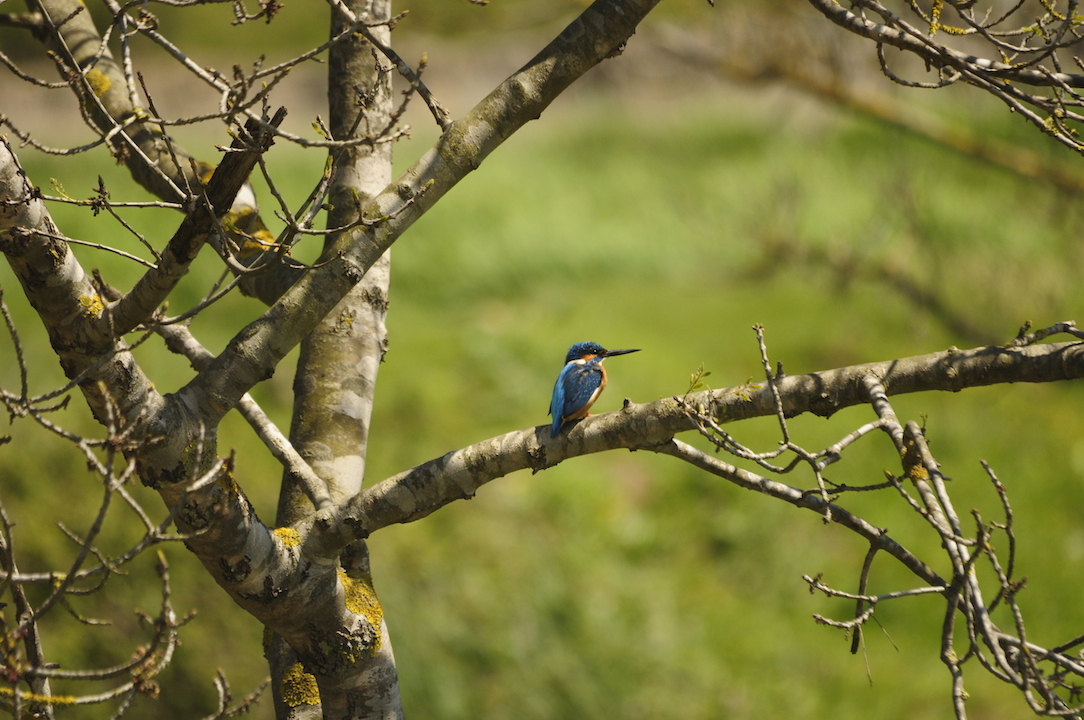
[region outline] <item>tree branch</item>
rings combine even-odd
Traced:
[[[314,507],[323,507],[332,503],[325,484],[250,395],[246,394],[239,402],[238,410],[253,429],[268,450],[283,466],[287,475],[295,477]],[[207,366],[214,358],[213,354],[204,348],[185,326],[177,324],[155,326],[155,332],[162,336],[168,349],[187,358],[196,370]]]
[[[924,42],[916,36],[901,29],[869,20],[830,0],[809,0],[812,5],[834,23],[851,32],[883,44],[890,45],[917,55],[934,67],[950,67],[960,71],[994,76],[1000,80],[1042,87],[1084,87],[1084,74],[1054,73],[1022,67],[967,54],[953,49]],[[870,8],[879,13],[883,10],[878,4],[864,0],[855,4]]]
[[[776,414],[777,406],[770,387],[756,385],[696,393],[638,405],[627,401],[622,410],[589,417],[553,440],[545,426],[516,431],[478,443],[409,469],[365,490],[345,504],[317,513],[308,553],[318,557],[333,557],[341,547],[391,524],[413,522],[454,501],[471,498],[483,484],[521,469],[542,470],[572,457],[616,449],[678,452],[670,444],[675,434],[695,428],[685,408],[702,408],[721,424]],[[1014,348],[986,347],[964,350],[953,349],[937,353],[794,376],[777,376],[776,384],[786,418],[806,413],[827,417],[842,408],[871,402],[865,378],[878,378],[887,395],[937,390],[954,392],[998,383],[1053,382],[1084,377],[1084,343],[1075,342]],[[822,498],[803,498],[804,507],[821,508]],[[932,584],[937,582],[929,575],[919,575]]]
[[[895,97],[849,81],[837,70],[817,69],[805,54],[808,48],[780,54],[776,44],[763,38],[755,47],[735,49],[724,43],[722,50],[716,37],[711,44],[692,32],[675,25],[666,27],[651,38],[658,48],[694,69],[708,69],[715,74],[751,83],[783,82],[794,89],[940,144],[965,156],[975,158],[1033,180],[1050,184],[1078,195],[1084,194],[1084,175],[1022,144],[1003,142],[987,134],[971,130],[923,111],[908,99]],[[797,34],[798,28],[785,28]],[[757,54],[756,48],[768,47]],[[779,36],[770,40],[782,41]]]
[[[882,72],[893,81],[908,87],[939,88],[963,81],[993,95],[1038,128],[1065,146],[1078,152],[1084,152],[1084,145],[1078,139],[1076,126],[1084,121],[1080,109],[1083,99],[1076,89],[1084,86],[1084,75],[1061,72],[1063,62],[1080,62],[1071,58],[1060,59],[1057,53],[1079,42],[1073,1],[1067,15],[1059,14],[1050,5],[1044,5],[1047,12],[1028,26],[995,32],[976,19],[969,5],[934,3],[928,15],[913,2],[911,8],[929,28],[927,33],[910,25],[876,0],[857,0],[852,4],[879,16],[884,22],[874,22],[830,0],[809,0],[813,6],[833,22],[851,32],[876,42],[877,54]],[[935,83],[913,82],[903,79],[890,68],[883,48],[887,45],[915,54],[930,68],[938,68],[939,76]],[[1005,62],[994,61],[950,48],[934,36],[940,31],[942,36],[970,35],[986,41]],[[945,7],[955,7],[959,19],[967,27],[953,27],[942,22],[941,13]],[[999,24],[1020,10],[1024,3],[1017,3],[993,24]],[[1025,90],[1026,86],[1048,89],[1046,94],[1033,94]],[[1001,39],[1015,36],[1023,38],[1015,42]],[[1030,43],[1030,38],[1038,38],[1037,47]]]
[[[400,235],[512,134],[539,115],[564,90],[596,64],[617,53],[658,0],[598,0],[529,63],[497,87],[491,94],[441,136],[436,145],[364,208],[364,218],[383,222],[362,225],[340,236],[325,253],[326,263],[306,274],[263,315],[235,337],[214,364],[179,392],[209,422],[214,422],[235,405],[238,398],[271,373],[281,358],[315,327]]]
[[[192,207],[167,245],[157,264],[142,276],[130,291],[114,303],[108,304],[98,319],[100,333],[117,337],[124,335],[149,318],[184,276],[211,232],[216,232],[216,220],[229,212],[240,189],[246,182],[260,155],[270,147],[272,135],[253,120],[246,125],[246,131],[238,134],[223,160],[214,171],[206,187],[206,203],[197,203]],[[275,128],[281,123],[286,111],[280,108],[269,124]]]
[[[66,375],[70,380],[82,376],[79,386],[98,421],[109,426],[112,403],[121,409],[118,425],[151,419],[164,405],[164,401],[136,363],[124,342],[100,331],[96,322],[105,307],[99,292],[72,253],[68,244],[57,229],[36,190],[25,176],[6,139],[0,137],[0,248],[19,279],[25,294],[43,322]]]
[[[64,64],[62,71],[78,98],[88,124],[110,143],[118,158],[125,163],[135,180],[158,197],[174,203],[184,198],[183,188],[196,179],[195,174],[182,163],[174,163],[174,157],[189,157],[181,151],[170,153],[161,126],[148,121],[146,111],[133,105],[125,76],[97,29],[90,14],[79,0],[33,0],[28,4],[42,15],[43,21],[49,29],[43,40]]]

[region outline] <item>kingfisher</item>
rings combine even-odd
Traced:
[[[607,350],[595,342],[581,342],[572,345],[566,356],[565,365],[558,377],[553,392],[550,408],[550,413],[553,417],[551,437],[556,437],[562,427],[570,421],[586,417],[590,408],[600,395],[607,383],[607,374],[602,362],[609,357],[636,352],[640,349]]]

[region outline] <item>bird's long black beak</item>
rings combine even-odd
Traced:
[[[607,350],[605,353],[605,357],[609,357],[637,352],[641,349],[620,349],[618,350]]]

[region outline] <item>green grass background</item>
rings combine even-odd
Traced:
[[[792,96],[732,89],[649,109],[642,98],[575,92],[503,146],[395,244],[389,328],[391,347],[377,393],[368,471],[371,482],[496,433],[545,423],[549,392],[568,344],[587,339],[644,352],[610,361],[611,383],[598,411],[683,393],[701,363],[715,388],[761,376],[753,323],[765,325],[770,355],[792,374],[972,344],[856,266],[846,273],[777,256],[763,248],[781,240],[874,264],[890,263],[939,293],[951,309],[993,337],[1008,340],[1025,319],[1044,324],[1080,316],[1080,199],[962,157],[902,132]],[[826,582],[853,592],[866,548],[854,536],[802,512],[650,453],[621,452],[576,459],[536,475],[518,473],[416,524],[385,529],[371,539],[375,580],[393,636],[407,716],[435,718],[937,718],[951,716],[949,673],[938,660],[941,607],[933,597],[884,604],[860,654],[853,657],[841,632],[814,624],[813,612],[845,619],[853,605],[810,595],[800,577],[823,572]],[[924,422],[963,516],[973,507],[998,520],[1000,506],[978,462],[987,459],[1010,489],[1019,536],[1018,572],[1030,580],[1020,597],[1033,641],[1052,647],[1084,631],[1084,526],[1084,446],[1080,383],[1051,386],[1009,386],[895,399],[900,419]],[[133,717],[195,718],[213,707],[212,668],[222,667],[240,695],[265,676],[258,624],[235,607],[179,545],[167,546],[177,610],[198,609],[155,702],[138,699]],[[74,550],[53,523],[85,531],[101,491],[70,448],[23,419],[4,429],[15,441],[0,448],[0,499],[14,521],[17,558],[23,571],[62,567]],[[130,608],[156,609],[159,596],[149,555],[95,596],[72,599],[74,610],[114,624],[92,628],[57,610],[44,625],[46,653],[71,668],[122,662],[145,635]],[[23,150],[28,174],[45,189],[54,177],[74,196],[86,196],[101,173],[117,198],[140,196],[100,151],[71,164]],[[977,133],[1028,144],[1069,164],[1077,161],[995,106],[962,91],[933,101]],[[267,522],[273,517],[279,469],[232,415],[223,427],[221,450],[238,449],[238,480]],[[926,556],[936,556],[937,542],[891,492],[844,499],[845,504]],[[37,393],[60,384],[62,376],[7,266],[0,281],[18,324]],[[835,482],[874,483],[898,466],[886,437],[863,439],[828,475]],[[1014,719],[1028,714],[1022,700],[969,664],[970,716]],[[234,296],[196,320],[193,330],[215,351],[262,308]],[[794,440],[813,450],[833,442],[873,416],[855,407],[828,420],[798,417],[791,424]],[[293,203],[303,198],[323,158],[277,145],[268,158]],[[57,222],[72,237],[139,247],[110,221],[58,207]],[[182,387],[192,373],[152,341],[136,353],[163,392]],[[292,357],[254,393],[284,429],[289,423]],[[170,300],[173,310],[195,303],[221,268],[209,251]],[[104,253],[78,248],[80,259],[124,287],[139,273]],[[101,546],[114,551],[138,535],[130,512],[117,504]],[[732,428],[737,437],[761,451],[774,447],[779,429],[767,418]],[[178,221],[169,212],[125,215],[160,245]],[[915,586],[911,578],[880,557],[870,590],[884,592]],[[421,126],[397,152],[403,167],[432,141],[432,132]],[[10,340],[0,340],[0,383],[19,387]],[[77,396],[58,422],[95,433]],[[153,492],[133,489],[157,518],[164,512]],[[271,717],[269,696],[254,716]],[[73,717],[106,717],[100,708]]]

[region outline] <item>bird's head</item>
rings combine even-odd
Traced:
[[[573,361],[581,359],[585,359],[592,356],[602,358],[631,353],[639,351],[639,349],[608,350],[596,343],[592,342],[580,342],[571,346],[566,356],[566,364]]]

